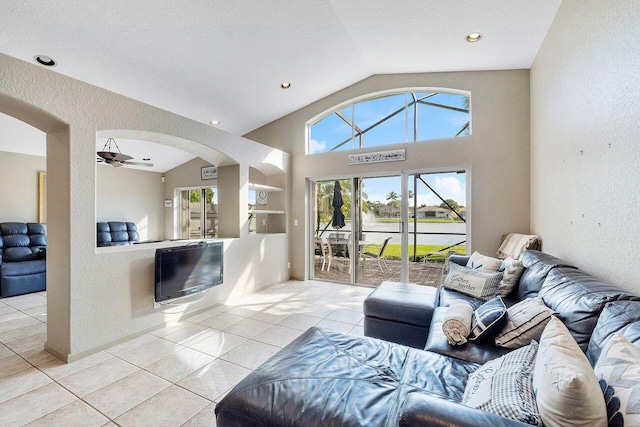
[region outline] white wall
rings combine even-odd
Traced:
[[[173,313],[171,309],[153,310],[153,282],[150,271],[156,245],[95,249],[96,185],[95,138],[105,131],[114,138],[126,137],[167,144],[191,152],[215,165],[238,168],[235,188],[241,187],[244,193],[228,221],[241,230],[248,217],[247,196],[249,165],[265,162],[287,169],[287,153],[227,133],[206,125],[64,76],[53,71],[0,54],[0,112],[24,121],[47,133],[48,221],[47,297],[48,301],[47,348],[63,359],[72,360],[98,350],[112,343],[161,325],[194,310],[220,302],[231,297],[288,279],[286,235],[257,238],[239,232],[239,238],[225,240],[225,282],[200,302]]]
[[[127,221],[136,223],[140,237],[140,241],[164,239],[164,211],[162,174],[157,172],[142,171],[125,167],[116,168],[109,165],[97,165],[96,169],[97,175],[96,182],[97,186],[96,195],[96,221]]]
[[[292,277],[304,279],[307,248],[305,241],[305,179],[375,173],[381,174],[408,171],[468,167],[471,175],[471,199],[467,200],[471,221],[471,249],[490,255],[494,254],[499,247],[501,235],[510,232],[529,233],[529,70],[503,71],[385,75],[373,76],[250,133],[245,137],[291,152],[290,197],[289,222],[298,219],[300,225],[289,224],[290,250],[292,257]],[[409,87],[430,87],[466,90],[471,92],[472,122],[473,133],[470,137],[386,146],[390,148],[406,148],[406,161],[353,166],[348,166],[346,151],[305,156],[305,122],[332,107],[356,97],[384,90]],[[376,151],[383,148],[377,147],[363,151]]]
[[[0,151],[0,222],[16,221],[21,222],[38,222],[38,171],[46,171],[46,157],[21,154]]]
[[[531,69],[531,230],[542,236],[544,250],[576,264],[579,268],[624,288],[637,291],[640,287],[637,270],[640,247],[640,224],[637,214],[640,203],[640,162],[638,114],[640,110],[640,59],[637,36],[640,25],[640,2],[632,0],[599,1],[564,0]]]

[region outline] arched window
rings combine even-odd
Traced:
[[[469,93],[462,91],[444,91],[424,88],[413,90],[373,95],[343,104],[308,123],[308,139],[307,153],[312,154],[346,150],[443,138],[452,138],[470,134],[470,110]]]

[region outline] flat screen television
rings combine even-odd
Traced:
[[[175,247],[157,249],[155,255],[155,301],[160,302],[193,294],[223,283],[223,242],[201,242],[197,244]]]

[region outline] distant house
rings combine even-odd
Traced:
[[[424,218],[451,219],[454,214],[448,209],[442,208],[438,206],[428,206],[417,209],[417,219]]]
[[[399,207],[394,206],[394,203],[389,203],[389,204],[381,206],[379,210],[379,217],[384,218],[400,218],[401,216],[401,208]]]

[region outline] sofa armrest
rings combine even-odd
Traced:
[[[499,416],[492,413],[473,408],[432,395],[420,393],[409,393],[402,409],[399,423],[400,427],[419,426],[442,427],[506,426],[521,427],[530,426],[528,424]]]

